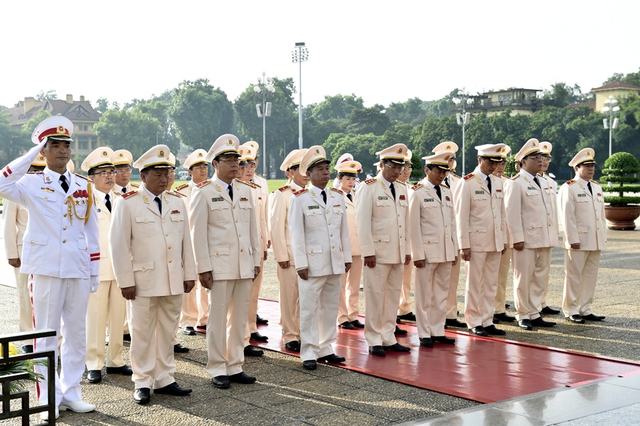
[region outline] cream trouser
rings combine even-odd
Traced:
[[[595,291],[600,260],[601,251],[597,250],[593,251],[576,250],[564,249],[564,261],[566,274],[565,279],[563,297],[563,309],[565,316],[578,315],[586,316],[593,313],[591,307]]]
[[[398,315],[404,315],[412,312],[411,289],[412,279],[412,275],[414,268],[413,260],[409,264],[404,266],[402,285],[400,297],[400,301],[398,309]]]
[[[364,333],[369,346],[390,346],[397,343],[394,333],[396,325],[396,318],[402,284],[402,280],[404,269],[404,264],[383,264],[377,263],[374,268],[364,266],[364,286],[366,317]]]
[[[359,302],[360,286],[362,275],[363,262],[361,256],[353,256],[352,265],[348,273],[342,275],[342,286],[338,311],[338,324],[355,321],[358,317],[359,311]]]
[[[277,275],[280,287],[280,307],[281,315],[280,324],[283,330],[284,344],[288,343],[292,341],[300,341],[300,325],[299,294],[296,269],[292,261],[288,269],[284,269],[277,265]]]
[[[433,336],[445,336],[444,328],[446,317],[446,303],[449,292],[450,279],[452,268],[452,262],[443,262],[441,263],[426,263],[425,268],[415,268],[415,296],[416,316],[419,338],[427,338]]]
[[[528,249],[526,248],[520,251],[513,249],[514,291],[514,301],[517,312],[516,316],[518,320],[528,319],[533,320],[540,317],[541,306],[544,295],[544,291],[548,278],[550,270],[551,254],[551,248],[542,248]]]
[[[125,318],[126,301],[122,295],[115,280],[111,281],[101,281],[95,293],[90,294],[88,304],[86,320],[86,353],[86,362],[87,370],[100,370],[105,364],[105,345],[106,347],[106,362],[106,367],[120,367],[125,365],[122,355],[123,339],[123,326]],[[106,327],[109,326],[109,346],[106,345]]]

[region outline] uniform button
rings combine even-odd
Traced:
[[[398,214],[398,217],[400,217],[400,214]]]
[[[66,230],[68,228],[65,226],[64,225],[63,230]]]
[[[165,220],[163,218],[162,223],[165,223]]]
[[[33,245],[34,243],[33,239],[32,241],[31,239],[30,244]]]
[[[332,249],[335,249],[335,247],[336,246],[332,245]]]
[[[66,212],[63,216],[63,217],[67,217],[67,216]]]
[[[331,222],[328,222],[328,225],[331,225]]]
[[[167,233],[165,233],[165,236],[169,236],[169,234]]]
[[[446,237],[448,240],[450,238],[448,234]]]
[[[402,225],[399,225],[399,228],[402,228]]]
[[[245,249],[241,249],[240,252],[243,252],[244,250]]]
[[[62,241],[62,243],[66,243],[66,239]]]
[[[216,252],[216,256],[219,256],[220,255],[219,252]]]
[[[496,224],[495,228],[497,229],[498,227]]]
[[[231,208],[235,209],[237,207],[235,205]]]
[[[44,199],[47,200],[48,200],[48,196],[45,196]]]
[[[330,237],[333,237],[333,234],[330,234]]]
[[[401,235],[398,237],[401,239],[404,237]]]
[[[168,246],[168,249],[171,249],[171,246]]]
[[[168,263],[172,263],[172,262],[171,258],[169,261],[168,259]]]
[[[146,270],[146,266],[143,266],[142,269],[144,272]]]
[[[235,223],[238,223],[238,220],[236,220]]]
[[[329,210],[326,210],[326,213],[329,214]]]
[[[378,242],[381,242],[381,239],[379,239]],[[33,242],[32,243],[33,245]]]
[[[240,234],[238,234],[239,239],[242,235]]]
[[[311,250],[311,254],[314,254],[314,250]]]

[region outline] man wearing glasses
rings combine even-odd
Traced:
[[[114,159],[113,163],[116,171],[115,183],[114,190],[123,194],[124,194],[138,188],[138,185],[132,184],[129,183],[131,178],[133,155],[127,150],[121,149],[114,152]]]
[[[385,350],[400,352],[410,352],[409,347],[398,344],[394,334],[396,329],[396,317],[399,304],[404,268],[411,261],[408,228],[408,198],[406,185],[397,181],[404,167],[407,148],[404,144],[397,144],[376,153],[380,158],[381,172],[374,178],[366,180],[364,185],[359,185],[356,195],[356,210],[358,235],[360,239],[361,253],[364,259],[364,286],[366,311],[365,334],[371,356],[385,356]]]

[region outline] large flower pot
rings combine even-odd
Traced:
[[[617,207],[609,206],[605,206],[605,216],[608,222],[608,229],[615,230],[634,230],[636,227],[635,221],[640,215],[640,205],[630,205],[628,206]]]

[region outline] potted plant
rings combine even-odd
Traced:
[[[635,221],[640,215],[640,196],[634,195],[640,192],[640,179],[636,174],[640,172],[640,164],[636,158],[631,154],[626,152],[619,152],[610,156],[604,163],[603,175],[601,180],[610,184],[603,188],[608,195],[604,197],[605,202],[609,204],[605,208],[605,216],[608,221],[608,228],[616,230],[635,230]]]
[[[28,382],[35,382],[44,378],[42,375],[36,372],[34,367],[37,365],[47,365],[47,361],[42,359],[31,359],[16,361],[10,361],[10,359],[2,358],[0,361],[0,376],[23,373],[27,373],[28,377],[21,380],[16,380],[9,382],[9,390],[11,394],[25,390]],[[18,355],[18,349],[11,343],[9,343],[9,358]]]

